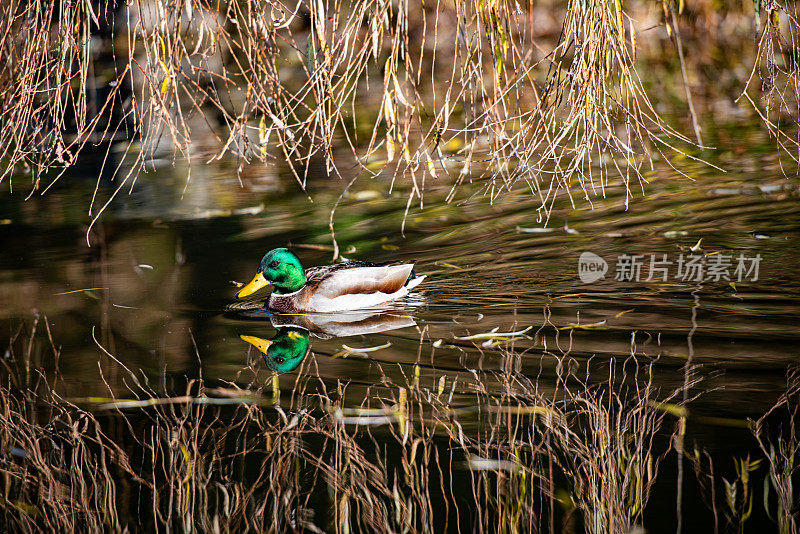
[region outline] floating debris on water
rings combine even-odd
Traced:
[[[345,344],[342,345],[342,350],[333,355],[334,358],[346,358],[352,356],[367,357],[369,353],[390,347],[392,342],[388,342],[382,345],[362,348],[352,347]]]
[[[528,233],[532,234],[547,233],[551,233],[556,229],[552,228],[528,228],[516,226],[517,233]]]
[[[534,327],[530,326],[525,329],[513,332],[498,332],[499,327],[496,327],[489,332],[485,333],[461,337],[456,337],[453,339],[461,341],[482,340],[490,339],[488,340],[509,340],[512,338],[524,336],[524,334]]]
[[[671,231],[667,231],[663,233],[663,237],[668,238],[683,237],[688,235],[688,231],[678,230],[673,230]]]

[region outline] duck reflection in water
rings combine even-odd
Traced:
[[[268,368],[279,373],[286,373],[294,371],[305,358],[310,349],[309,332],[300,328],[283,327],[278,329],[277,333],[270,339],[266,339],[255,336],[245,335],[240,335],[241,339],[251,344],[263,353],[265,362]]]
[[[322,339],[371,334],[408,327],[416,326],[414,318],[399,311],[390,312],[365,312],[330,315],[295,315],[273,314],[269,316],[271,323],[277,330],[274,336],[268,339],[250,335],[240,335],[241,339],[251,344],[263,353],[265,362],[268,368],[278,373],[288,373],[294,371],[310,352],[310,335]]]

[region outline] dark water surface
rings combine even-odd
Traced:
[[[280,375],[281,402],[289,406],[297,375],[316,374],[330,389],[348,383],[344,406],[360,406],[380,388],[416,383],[437,392],[441,380],[455,407],[476,407],[475,384],[480,382],[489,400],[510,372],[536,379],[545,395],[566,367],[599,384],[609,379],[631,355],[641,367],[653,363],[652,383],[665,394],[688,385],[679,398],[687,399],[686,449],[707,450],[717,461],[718,473],[732,476],[734,459],[758,452],[746,419],[761,417],[787,390],[787,370],[798,362],[800,334],[800,180],[753,156],[744,163],[723,152],[718,156],[729,173],[689,164],[692,182],[665,168],[649,174],[643,199],[637,183],[627,211],[623,187],[606,187],[606,198],[593,197],[594,211],[576,190],[576,208],[563,198],[556,202],[546,228],[539,216],[540,203],[523,186],[491,203],[480,194],[461,204],[479,185],[467,186],[450,205],[441,201],[450,189],[445,179],[426,193],[424,210],[412,204],[402,236],[400,230],[408,192],[402,185],[389,195],[387,181],[360,179],[335,214],[337,244],[347,258],[375,261],[416,260],[416,271],[429,277],[408,299],[375,313],[345,314],[341,317],[275,317],[263,310],[230,310],[236,288],[230,281],[248,282],[264,252],[275,247],[292,246],[307,267],[331,262],[329,212],[344,183],[311,175],[308,200],[291,177],[262,167],[248,169],[240,188],[233,165],[199,166],[186,187],[186,165],[164,165],[139,177],[132,193],[122,192],[91,231],[87,247],[87,211],[97,170],[87,169],[84,176],[66,176],[45,195],[22,201],[29,191],[19,182],[0,199],[0,342],[5,347],[28,339],[35,317],[40,317],[31,356],[35,365],[54,371],[56,364],[48,337],[59,348],[57,389],[64,398],[104,414],[103,398],[131,399],[129,368],[164,396],[184,393],[188,379],[203,377],[207,384],[271,391],[271,375],[258,352],[242,335],[269,339],[281,333],[274,326],[296,325],[310,329],[311,352],[294,372]],[[664,459],[644,521],[652,532],[675,532],[679,508],[686,533],[714,526],[691,468],[672,452]],[[684,279],[677,274],[678,258],[704,254],[706,266],[720,256],[731,261],[728,280]],[[580,281],[577,260],[588,251],[609,262],[605,278],[589,284]],[[640,280],[615,280],[619,255],[643,255]],[[651,254],[674,261],[667,280],[648,280]],[[759,491],[748,528],[771,525],[760,505],[764,466],[757,476]],[[736,279],[737,256],[760,257],[759,273]],[[492,332],[526,332],[511,339],[457,339]],[[665,419],[662,442],[667,444],[679,421],[671,415]],[[107,199],[112,185],[101,183],[99,196]],[[379,348],[360,355],[346,352],[351,348]],[[465,432],[480,431],[480,417]]]

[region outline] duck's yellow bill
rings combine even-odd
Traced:
[[[267,353],[267,349],[273,342],[270,340],[265,339],[254,336],[244,335],[240,335],[240,338],[256,347],[258,350],[265,354]]]
[[[236,298],[242,298],[248,296],[254,293],[260,289],[270,284],[270,282],[265,279],[262,272],[259,272],[253,279],[253,280],[244,287],[237,293]]]

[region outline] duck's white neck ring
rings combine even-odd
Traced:
[[[273,292],[270,296],[270,298],[275,297],[281,298],[290,297],[296,295],[302,291],[305,287],[305,284],[304,286],[300,288],[300,289],[290,293],[277,293]]]

